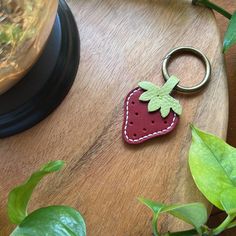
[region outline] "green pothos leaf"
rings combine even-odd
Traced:
[[[154,236],[159,236],[159,233],[157,228],[157,224],[160,212],[161,212],[161,209],[165,206],[161,203],[155,202],[149,199],[141,198],[139,198],[139,200],[141,203],[145,205],[152,210],[153,213],[152,226]]]
[[[198,188],[209,201],[223,211],[226,206],[221,203],[226,202],[222,198],[222,193],[228,189],[232,189],[236,188],[236,149],[232,147],[226,143],[221,139],[211,134],[206,133],[192,126],[192,142],[191,147],[189,153],[189,163],[191,172],[194,180]]]
[[[49,206],[51,207],[42,208],[35,211],[27,216],[23,221],[13,232],[10,236],[86,236],[86,228],[84,220],[80,213],[74,209],[69,207],[63,206]]]
[[[220,200],[222,205],[224,209],[228,215],[235,215],[236,217],[236,187],[232,188],[230,188],[223,191],[220,196]]]
[[[229,48],[235,44],[236,44],[236,13],[235,11],[231,18],[229,25],[224,38],[223,49],[224,52],[226,52]]]
[[[155,202],[151,200],[142,198],[139,198],[140,202],[147,206],[152,210],[153,214],[153,219],[155,219],[155,223],[156,225],[160,214],[165,213],[167,213],[173,215],[173,216],[178,218],[193,226],[197,231],[200,235],[202,232],[201,228],[207,221],[207,211],[205,207],[202,203],[196,203],[172,205],[165,205],[161,203]]]
[[[26,182],[19,186],[13,189],[10,193],[8,197],[8,205],[7,203],[8,211],[8,216],[11,222],[15,224],[20,224],[24,219],[27,215],[27,209],[28,203],[33,192],[33,191],[42,178],[46,175],[50,173],[58,171],[63,167],[64,163],[63,161],[53,161],[51,162],[50,162],[44,166],[39,170],[33,173],[31,176]]]
[[[202,203],[189,203],[191,204],[187,204],[167,206],[163,208],[162,207],[161,213],[168,213],[178,218],[195,227],[199,234],[203,234],[202,233],[201,227],[206,223],[208,218],[207,213],[207,211],[205,207]]]
[[[169,80],[165,83],[163,87],[159,88],[151,83],[149,82],[143,81],[145,82],[140,82],[139,85],[142,89],[147,90],[146,92],[142,93],[140,97],[139,98],[140,101],[148,102],[148,112],[154,112],[160,109],[161,115],[164,118],[168,116],[171,110],[172,109],[176,114],[181,115],[182,111],[182,108],[180,104],[177,100],[170,96],[170,94],[175,87],[178,83],[179,81],[175,76],[171,76]]]
[[[177,232],[164,234],[166,235],[163,236],[198,236],[200,235],[199,234],[195,229],[193,229],[191,230]],[[200,234],[201,235],[202,235],[204,234]]]
[[[139,201],[143,204],[150,208],[153,212],[155,214],[161,213],[160,212],[161,210],[165,205],[161,203],[155,202],[149,199],[141,198],[139,198]]]

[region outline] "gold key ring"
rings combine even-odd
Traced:
[[[205,76],[202,81],[198,84],[191,87],[187,87],[179,85],[180,84],[176,85],[175,90],[176,90],[183,93],[194,93],[200,90],[204,87],[206,86],[210,79],[211,73],[211,65],[208,59],[202,52],[195,48],[191,47],[178,47],[169,52],[165,58],[163,62],[162,69],[163,76],[166,82],[170,77],[167,67],[172,56],[177,53],[188,52],[192,53],[198,57],[204,62],[205,68],[206,71]]]

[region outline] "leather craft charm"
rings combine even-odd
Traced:
[[[211,65],[207,57],[202,52],[195,48],[191,47],[178,47],[170,51],[163,60],[162,71],[163,77],[166,82],[161,88],[148,81],[139,82],[139,87],[131,91],[126,97],[124,107],[123,138],[128,144],[139,144],[156,137],[164,135],[171,132],[175,128],[179,121],[179,117],[182,112],[182,108],[179,102],[170,95],[173,90],[187,94],[198,92],[207,85],[210,80],[211,72]],[[178,84],[179,80],[174,76],[170,76],[167,69],[170,60],[173,54],[182,52],[190,52],[197,56],[204,62],[206,71],[204,78],[199,84],[194,85],[191,87],[185,87]]]
[[[124,109],[123,137],[126,142],[130,144],[139,144],[144,142],[148,140],[159,136],[164,135],[172,131],[177,125],[179,120],[179,116],[182,112],[182,108],[179,102],[170,95],[173,90],[179,82],[179,81],[175,76],[171,76],[167,81],[161,88],[157,86],[150,82],[144,81],[139,83],[139,87],[131,91],[127,96],[125,100]]]

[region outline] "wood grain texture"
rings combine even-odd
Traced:
[[[225,138],[227,129],[228,115],[228,94],[226,77],[221,49],[220,35],[212,12],[201,7],[193,7],[189,1],[163,0],[152,1],[136,0],[70,0],[69,4],[73,11],[80,31],[81,43],[81,62],[76,81],[70,93],[60,107],[48,118],[30,130],[11,138],[0,140],[0,152],[2,169],[0,187],[1,198],[0,207],[0,227],[3,235],[8,235],[12,227],[7,223],[5,206],[7,194],[11,188],[25,179],[33,169],[50,160],[61,159],[67,161],[67,166],[61,174],[55,174],[44,180],[34,195],[30,210],[52,204],[67,204],[79,209],[84,216],[88,227],[88,235],[97,236],[151,235],[150,221],[151,217],[150,211],[136,201],[139,195],[167,203],[201,201],[206,202],[196,188],[189,172],[187,161],[191,138],[189,123],[194,123],[200,128]],[[193,96],[175,94],[185,108],[177,129],[171,134],[135,147],[124,144],[121,135],[124,98],[130,90],[136,87],[138,82],[145,79],[160,85],[164,83],[161,74],[161,62],[169,50],[175,47],[185,45],[197,47],[209,57],[213,71],[211,83],[204,91]],[[201,79],[204,73],[203,65],[194,57],[187,55],[174,60],[170,67],[170,72],[179,76],[185,85],[189,85]],[[189,227],[166,216],[159,222],[162,230],[179,230]]]

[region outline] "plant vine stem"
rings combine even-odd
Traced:
[[[157,230],[157,225],[158,213],[156,216],[155,214],[152,220],[152,225],[153,235],[155,236],[159,236],[158,229]]]
[[[236,221],[235,221],[231,223],[227,226],[227,229],[230,229],[236,227]]]
[[[213,230],[213,235],[218,235],[224,231],[229,226],[232,221],[234,217],[233,217],[229,215],[228,215],[226,219],[216,228]]]
[[[198,234],[199,233],[195,230],[193,229],[191,230],[184,231],[178,232],[176,232],[170,233],[171,232],[163,234],[162,236],[197,236]]]
[[[208,0],[192,0],[192,3],[195,4],[202,4],[209,8],[210,8],[214,10],[224,16],[229,19],[231,19],[232,15],[227,11],[221,7],[212,2]]]

